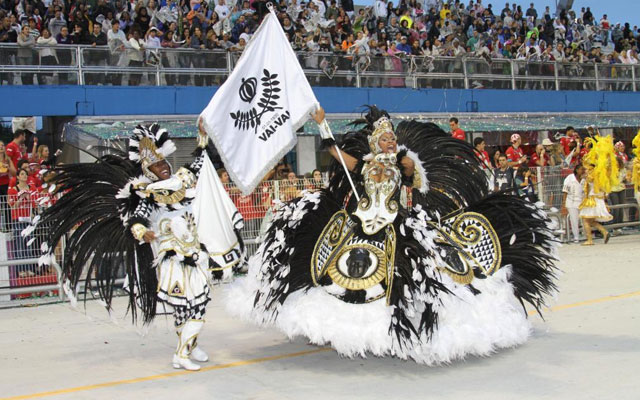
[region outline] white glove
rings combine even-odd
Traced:
[[[320,135],[323,140],[326,139],[333,139],[333,136],[330,128],[328,123],[327,123],[326,119],[323,119],[321,123],[318,124],[319,130]]]

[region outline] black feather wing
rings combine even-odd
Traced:
[[[486,176],[475,153],[473,148],[469,143],[453,138],[436,125],[432,123],[424,123],[413,120],[400,122],[395,131],[399,145],[404,146],[417,155],[426,173],[429,189],[426,193],[413,190],[413,205],[420,204],[430,213],[437,212],[442,216],[467,205],[478,201],[488,194],[488,186]]]
[[[52,206],[43,212],[36,224],[47,227],[46,247],[42,250],[52,257],[57,244],[62,240],[66,240],[61,268],[64,278],[68,279],[74,289],[84,275],[87,289],[96,289],[110,310],[117,278],[126,273],[128,277],[129,306],[133,321],[137,319],[136,303],[140,308],[144,322],[149,322],[155,317],[157,280],[152,249],[148,244],[139,245],[126,226],[125,219],[137,206],[139,199],[132,191],[128,195],[118,196],[133,177],[139,176],[141,172],[139,166],[120,156],[106,155],[96,162],[57,166],[50,175],[48,185],[62,195]]]

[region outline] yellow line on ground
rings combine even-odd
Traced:
[[[14,400],[31,399],[78,392],[115,386],[126,384],[131,384],[148,381],[169,378],[189,374],[214,370],[232,368],[270,361],[298,357],[332,350],[330,347],[311,350],[277,355],[252,359],[243,361],[239,361],[230,363],[203,367],[198,371],[190,371],[182,370],[174,372],[143,377],[101,383],[57,390],[10,397],[0,399],[1,400]]]
[[[615,295],[594,299],[584,301],[570,304],[556,306],[544,309],[543,311],[557,311],[595,304],[609,301],[640,296],[640,291],[636,291],[638,292],[633,292],[619,295]],[[530,315],[536,315],[538,311],[532,310],[527,313]]]
[[[0,400],[19,400],[40,398],[57,395],[79,392],[115,386],[169,378],[194,373],[245,366],[260,363],[277,360],[304,356],[333,350],[330,348],[320,348],[318,349],[278,355],[258,358],[224,364],[202,367],[200,371],[194,372],[182,370],[174,372],[143,377],[114,381],[50,391],[17,396],[4,398],[0,398]],[[604,297],[565,305],[561,305],[545,309],[547,311],[557,311],[600,303],[615,300],[640,296],[640,291]],[[531,310],[528,315],[536,314],[536,310]]]

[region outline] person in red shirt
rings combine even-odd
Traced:
[[[593,144],[592,143],[591,141],[585,141],[585,142],[584,146],[580,149],[578,158],[576,161],[576,163],[581,162],[582,159],[588,154],[591,149]]]
[[[569,144],[573,141],[579,140],[579,135],[572,126],[568,126],[566,129],[566,136],[565,136],[560,139],[560,143],[562,146],[564,151],[564,155],[567,156],[571,151]]]
[[[0,141],[0,206],[2,209],[2,231],[6,232],[10,231],[9,226],[10,226],[11,216],[10,209],[7,204],[7,200],[10,178],[16,174],[16,169],[11,159],[7,156],[4,142]]]
[[[529,167],[546,167],[549,163],[549,157],[543,144],[538,144],[535,149],[535,151],[532,155],[529,163]],[[545,140],[550,142],[549,139],[545,139]]]
[[[490,169],[491,167],[489,156],[486,150],[485,151],[486,144],[483,138],[478,137],[474,139],[474,149],[477,156],[480,160],[483,169]]]
[[[629,161],[629,157],[625,152],[625,146],[623,142],[619,141],[615,143],[615,145],[616,157],[620,158],[622,160],[623,164],[625,164]]]
[[[37,195],[27,182],[29,174],[24,168],[17,171],[17,184],[8,189],[8,201],[11,211],[13,236],[11,254],[13,259],[25,259],[34,258],[33,249],[27,245],[27,238],[22,236],[21,232],[28,227],[32,219],[33,211],[36,205]],[[36,266],[32,264],[16,266],[10,272],[11,287],[18,286],[25,283],[19,279],[34,276],[36,272]]]
[[[527,157],[520,146],[522,141],[520,134],[512,134],[510,140],[512,144],[506,151],[506,154],[508,162],[508,166],[515,168],[527,162]]]
[[[22,159],[27,159],[26,154],[22,152],[21,147],[26,141],[26,130],[17,130],[14,134],[14,138],[6,147],[6,152],[7,156],[11,159],[16,170],[18,170],[18,162]]]
[[[449,122],[451,130],[451,133],[452,137],[461,140],[466,140],[466,135],[464,131],[459,127],[459,122],[457,118],[456,117],[452,117]]]

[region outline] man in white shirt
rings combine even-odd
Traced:
[[[585,172],[585,168],[579,163],[574,169],[574,173],[566,177],[563,183],[563,196],[562,209],[561,211],[562,215],[568,215],[568,222],[567,227],[570,228],[574,238],[573,243],[579,243],[579,207],[584,198],[583,186],[581,182]],[[569,240],[569,229],[567,232],[567,237]]]
[[[219,2],[215,7],[215,12],[218,14],[219,20],[223,20],[227,18],[228,17],[230,13],[230,9],[229,8],[226,4],[225,0],[219,0]]]
[[[107,33],[107,44],[110,50],[109,63],[110,66],[126,66],[125,48],[128,47],[128,42],[124,33],[120,28],[119,19],[115,18],[112,21],[112,27]],[[121,85],[123,74],[114,73],[109,77],[113,86]]]
[[[379,20],[384,20],[386,25],[387,15],[387,5],[386,0],[376,0],[374,4],[374,11],[375,15],[378,19]]]

